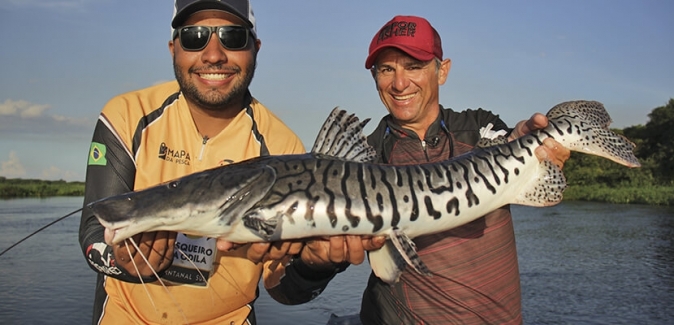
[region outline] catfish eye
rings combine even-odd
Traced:
[[[167,184],[168,189],[169,188],[177,188],[179,184],[179,182],[177,181],[172,181]]]

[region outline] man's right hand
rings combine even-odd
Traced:
[[[124,269],[130,276],[151,277],[169,267],[173,260],[173,254],[177,233],[166,231],[158,231],[138,234],[130,238],[138,245],[139,251],[128,239],[123,242],[113,245],[113,252],[117,266]]]
[[[301,253],[301,260],[310,267],[316,270],[334,268],[334,264],[347,263],[357,265],[362,263],[365,259],[367,251],[379,249],[385,244],[386,237],[382,236],[374,236],[341,235],[337,236],[332,236],[328,238],[316,238],[308,240]]]
[[[351,264],[360,264],[364,261],[367,251],[378,249],[382,247],[387,239],[383,236],[374,236],[339,235],[326,238],[320,238],[300,239],[293,241],[282,241],[271,243],[252,243],[248,249],[247,256],[251,261],[257,263],[269,260],[280,260],[289,255],[292,256],[299,254],[303,262],[313,268],[320,269],[334,267],[335,264],[347,262]],[[242,244],[236,244],[222,239],[218,239],[217,246],[219,250],[224,251],[235,249],[242,246]]]

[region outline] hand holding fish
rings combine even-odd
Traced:
[[[280,260],[287,256],[300,255],[303,262],[313,268],[318,270],[331,267],[335,264],[346,262],[352,264],[361,264],[365,258],[366,251],[375,250],[380,248],[384,245],[386,238],[383,236],[371,237],[373,236],[353,236],[334,236],[326,238],[315,238],[305,242],[301,241],[282,241],[270,243],[266,242],[260,243],[252,243],[249,247],[247,253],[247,258],[256,263],[268,260]],[[218,249],[222,251],[227,251],[236,248],[241,247],[241,244],[236,244],[219,238],[217,245]]]
[[[385,243],[387,237],[381,236],[338,235],[325,238],[317,238],[307,241],[301,253],[301,260],[315,270],[319,270],[329,268],[334,268],[334,264],[345,263],[360,265],[365,259],[366,251],[376,250],[382,247]]]
[[[564,164],[570,157],[570,150],[565,147],[558,142],[553,139],[549,138],[543,141],[543,145],[535,149],[535,153],[537,157],[540,161],[548,160],[560,168],[563,168]]]
[[[275,242],[265,242],[251,243],[247,249],[246,255],[248,259],[256,263],[257,263],[269,260],[280,260],[289,255],[291,256],[299,254],[303,247],[304,243],[300,241],[279,241]],[[223,239],[218,239],[217,244],[216,244],[219,251],[227,251],[239,248],[245,245],[231,242]]]
[[[535,153],[539,160],[549,160],[560,168],[563,168],[564,163],[570,156],[570,150],[566,148],[561,144],[552,138],[548,138],[543,141],[543,146],[536,148]],[[518,122],[508,138],[508,141],[511,141],[529,133],[546,128],[549,122],[547,117],[540,113],[536,113],[531,116],[529,120],[523,120]]]
[[[530,133],[536,130],[543,129],[548,126],[548,118],[544,114],[536,113],[531,116],[529,120],[523,120],[517,123],[513,129],[509,137],[508,136],[508,141],[511,141],[522,136]]]
[[[155,231],[151,232],[141,233],[133,236],[131,240],[128,239],[112,246],[115,259],[117,266],[123,269],[132,276],[151,277],[169,267],[173,260],[173,252],[177,233],[168,231]]]

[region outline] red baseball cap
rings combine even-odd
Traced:
[[[372,68],[379,54],[384,48],[391,47],[399,49],[417,60],[426,61],[430,60],[434,58],[442,59],[442,49],[440,36],[437,32],[426,19],[415,16],[397,16],[388,22],[379,30],[370,43],[369,54],[366,60],[365,65],[366,69]]]

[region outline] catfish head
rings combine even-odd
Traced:
[[[192,235],[214,237],[226,237],[240,221],[241,217],[248,209],[265,196],[276,180],[276,172],[263,164],[252,164],[240,163],[215,168],[193,174],[149,188],[106,198],[90,203],[88,207],[106,229],[105,240],[110,245],[118,243],[139,233],[162,230],[177,231]]]

